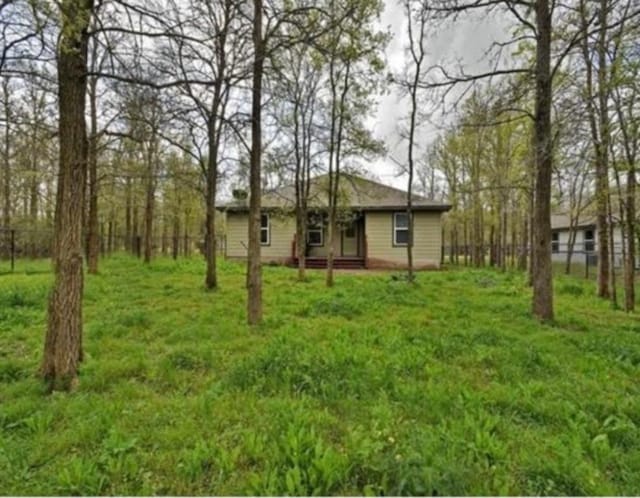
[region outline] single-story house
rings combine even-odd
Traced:
[[[406,267],[408,235],[408,219],[406,211],[407,192],[361,177],[349,174],[341,174],[339,181],[339,222],[335,232],[334,255],[336,268],[397,268]],[[295,185],[290,185],[264,193],[262,197],[261,238],[261,258],[264,263],[297,264],[295,208]],[[442,254],[442,214],[450,209],[450,205],[415,195],[412,200],[414,223],[413,246],[414,267],[419,268],[439,268]],[[309,215],[307,230],[307,267],[325,267],[329,246],[327,225],[328,175],[321,175],[310,180],[308,207]],[[248,199],[237,198],[219,208],[226,214],[226,242],[225,257],[232,259],[246,259],[248,244]]]
[[[589,263],[595,265],[597,252],[597,226],[595,216],[583,215],[579,219],[575,227],[575,240],[572,253],[572,260],[577,263],[584,262],[587,257],[591,258]],[[552,238],[552,260],[556,262],[566,262],[567,256],[569,249],[569,242],[571,230],[570,217],[565,214],[555,214],[551,216]],[[620,227],[614,225],[614,237],[615,259],[616,266],[622,266],[622,236]]]

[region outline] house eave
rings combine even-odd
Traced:
[[[572,228],[576,229],[574,230],[591,229],[595,229],[596,227],[596,223],[585,223],[583,224],[579,224]],[[564,225],[561,225],[557,226],[552,226],[551,230],[553,231],[551,232],[560,231],[564,231],[571,230],[572,227]]]
[[[391,205],[387,206],[350,206],[349,209],[362,212],[386,212],[403,211],[407,209],[407,205]],[[426,206],[412,206],[412,211],[417,212],[446,212],[451,209],[452,205],[430,205]],[[216,209],[223,212],[240,213],[249,212],[249,206],[218,206]],[[279,212],[294,212],[294,207],[263,206],[261,209],[264,211]],[[328,210],[328,207],[309,206],[308,211],[319,210]]]

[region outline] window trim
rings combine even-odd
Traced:
[[[269,213],[263,212],[260,219],[260,246],[271,246],[271,217]],[[266,243],[262,241],[262,231],[266,231],[267,235]],[[267,221],[267,226],[265,227],[262,226],[262,217],[265,216]]]
[[[401,227],[397,227],[397,223],[396,221],[398,215],[407,215],[407,211],[392,212],[392,247],[407,247],[411,241],[410,224],[411,226],[410,220],[409,220],[406,228]],[[407,236],[408,242],[404,243],[398,243],[396,235],[398,231],[407,231]]]
[[[583,235],[583,249],[585,253],[593,253],[595,250],[595,241],[596,243],[595,231],[592,229],[585,229]],[[587,239],[587,233],[591,231],[591,237]],[[588,245],[591,248],[587,249]]]
[[[324,228],[322,224],[319,224],[311,225],[307,224],[307,246],[312,247],[324,247]],[[318,232],[320,235],[320,243],[310,243],[310,236],[311,232]]]

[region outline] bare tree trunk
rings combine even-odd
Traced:
[[[127,252],[132,250],[133,231],[132,230],[132,197],[131,178],[127,176],[125,186],[125,234],[124,247]]]
[[[483,242],[484,236],[482,228],[481,213],[479,194],[479,187],[478,183],[479,181],[474,173],[473,188],[473,212],[472,235],[472,263],[474,267],[478,267],[482,266],[484,258],[484,251]]]
[[[517,254],[517,242],[518,244],[517,235],[517,229],[516,218],[515,214],[512,216],[511,227],[510,225],[511,231],[511,237],[510,260],[510,267],[514,270],[516,267],[516,259],[519,254]],[[514,200],[514,211],[512,212],[516,213],[516,203]]]
[[[247,271],[247,289],[248,293],[247,306],[247,316],[249,325],[258,325],[262,319],[262,280],[260,235],[261,209],[261,161],[262,155],[261,116],[262,84],[265,50],[262,32],[262,0],[254,0],[253,38],[254,46],[254,53],[252,87],[252,118],[251,137],[252,141],[250,159],[250,190],[248,234],[249,241]]]
[[[463,231],[464,253],[464,265],[465,267],[469,265],[469,247],[468,228],[468,224],[465,216],[465,219],[463,225]]]
[[[35,125],[31,136],[30,171],[31,175],[30,182],[29,216],[30,216],[32,230],[38,230],[38,200],[39,190],[38,167],[38,149],[40,145],[37,142],[37,128]],[[37,234],[35,232],[31,238],[30,247],[30,255],[33,259],[37,257],[37,249],[36,244]]]
[[[421,74],[421,70],[425,55],[424,42],[427,19],[425,7],[414,11],[411,4],[408,0],[404,5],[408,22],[409,48],[413,65],[414,74],[409,89],[411,102],[408,144],[408,172],[407,207],[408,238],[407,245],[407,276],[409,283],[414,281],[413,245],[414,235],[413,204],[413,181],[415,168],[414,163],[414,147],[418,107],[418,87]],[[419,31],[417,41],[415,38],[413,26],[413,18],[415,14],[418,18]],[[431,178],[431,199],[434,195],[435,180]],[[445,256],[441,253],[441,259]],[[442,239],[444,244],[444,236]]]
[[[569,235],[567,247],[567,252],[565,266],[565,274],[569,275],[571,271],[571,265],[572,257],[574,249],[576,237],[576,228],[575,223],[577,223],[577,220],[574,221],[570,219]]]
[[[334,173],[334,163],[335,157],[334,152],[336,144],[336,130],[337,112],[336,108],[337,92],[337,83],[335,77],[335,58],[330,59],[329,73],[331,93],[331,117],[329,143],[328,202],[328,239],[329,243],[327,261],[326,286],[331,288],[334,284],[333,267],[334,261],[333,240],[334,238],[333,229],[335,222],[335,209],[336,197],[333,191],[337,192],[337,188],[333,185],[338,179],[339,175]]]
[[[496,253],[495,229],[495,226],[492,222],[489,229],[489,266],[493,267],[497,266]]]
[[[179,255],[180,229],[180,222],[179,217],[176,212],[174,216],[173,225],[172,249],[172,256],[175,261]]]
[[[346,111],[345,107],[350,83],[351,62],[347,60],[344,72],[343,85],[338,104],[338,112],[336,117],[335,113],[335,108],[332,112],[332,122],[337,116],[337,125],[335,137],[335,144],[330,147],[331,151],[335,153],[335,172],[330,182],[329,231],[328,230],[329,246],[327,264],[327,270],[326,285],[331,288],[334,284],[334,253],[337,224],[337,212],[339,196],[339,190],[341,167],[341,155],[345,115]],[[333,101],[332,106],[335,106],[336,85],[332,81],[332,93]],[[332,129],[331,141],[333,142],[334,137]]]
[[[327,264],[326,283],[326,287],[333,287],[334,283],[334,253],[335,231],[337,219],[337,206],[333,205],[329,208],[328,225],[328,241],[329,245],[328,250]],[[338,182],[339,175],[337,172],[334,182]]]
[[[452,226],[450,232],[450,243],[449,260],[450,264],[457,264],[456,257],[457,257],[456,236],[456,230],[455,226]]]
[[[598,294],[602,297],[608,297],[613,289],[607,289],[607,278],[610,277],[612,285],[615,285],[615,275],[610,276],[609,272],[614,273],[614,267],[608,263],[609,236],[612,232],[607,225],[610,218],[609,169],[609,144],[610,138],[608,104],[609,96],[607,40],[608,31],[606,27],[608,20],[609,0],[600,0],[599,15],[599,31],[597,52],[598,56],[598,67],[597,72],[598,86],[600,144],[600,156],[596,168],[596,203],[598,207],[598,267]],[[611,247],[613,247],[613,239],[611,239]],[[611,296],[614,301],[616,296]]]
[[[168,227],[167,223],[166,218],[167,217],[163,216],[162,223],[161,246],[161,253],[163,256],[166,255],[168,246]]]
[[[640,87],[636,85],[631,85],[630,94],[623,97],[620,91],[620,87],[616,87],[612,94],[622,139],[624,155],[626,160],[627,171],[626,192],[623,197],[620,186],[618,170],[614,168],[620,197],[621,225],[621,230],[623,234],[624,283],[625,302],[624,308],[628,313],[635,310],[635,290],[636,238],[636,197],[637,185],[636,170],[637,166],[636,161],[640,139],[637,124],[634,120],[635,103],[640,92]],[[614,65],[611,78],[616,78],[619,65]],[[615,149],[611,146],[611,154],[615,164]]]
[[[627,177],[626,210],[626,218],[627,246],[625,262],[625,272],[624,276],[625,292],[625,311],[630,312],[635,309],[635,269],[636,257],[635,231],[636,209],[635,205],[636,185],[635,167],[631,164]]]
[[[4,138],[3,163],[3,226],[8,229],[11,224],[11,179],[11,124],[13,120],[10,100],[11,90],[9,86],[10,78],[4,78],[3,82],[4,104],[5,135]]]
[[[529,258],[528,275],[528,285],[533,287],[533,282],[535,271],[535,262],[534,253],[535,249],[534,244],[536,233],[535,217],[536,187],[535,188],[536,180],[536,151],[535,136],[534,136],[531,144],[532,156],[532,160],[530,180],[529,213],[529,232],[528,236],[529,240],[528,254]]]
[[[209,155],[208,159],[206,179],[206,211],[205,234],[205,251],[206,267],[205,288],[209,290],[216,289],[217,285],[216,246],[215,219],[216,194],[217,186],[217,175],[218,147],[216,126],[217,114],[214,112],[209,121],[208,128]],[[217,107],[217,98],[213,105]]]
[[[153,253],[153,220],[155,204],[155,173],[157,170],[155,163],[157,160],[157,137],[153,136],[150,143],[147,161],[148,173],[147,179],[144,222],[144,263],[150,263]]]
[[[585,0],[580,1],[580,10],[583,34],[582,49],[586,72],[586,104],[590,125],[595,156],[596,189],[595,193],[596,205],[598,269],[598,296],[604,298],[610,298],[609,283],[610,279],[609,242],[609,233],[607,222],[609,186],[608,181],[609,119],[608,114],[608,90],[607,31],[608,0],[600,0],[598,12],[598,23],[600,27],[596,47],[598,60],[597,75],[597,94],[595,96],[593,76],[594,69],[589,44],[589,38],[586,34],[590,28],[589,15],[586,11]],[[595,108],[594,103],[597,99],[599,108]]]
[[[94,0],[63,0],[59,5],[62,16],[62,26],[57,56],[60,154],[53,251],[54,285],[49,299],[47,328],[41,372],[49,390],[71,390],[77,385],[78,366],[82,358],[82,296],[83,292],[82,247],[82,214],[84,210],[84,200],[83,196],[87,165],[87,135],[85,117],[85,101],[87,81],[87,65],[88,29]]]
[[[307,212],[306,207],[298,206],[296,210],[297,225],[296,226],[296,250],[298,261],[298,281],[303,282],[306,278],[305,270],[306,264],[306,234]]]
[[[508,252],[507,254],[508,236],[508,231],[507,226],[508,220],[507,215],[506,206],[507,205],[503,204],[502,211],[502,236],[500,256],[500,263],[502,271],[506,271],[507,264],[507,260]]]
[[[614,309],[618,309],[617,294],[617,290],[615,268],[615,252],[614,233],[613,212],[611,202],[611,196],[607,195],[608,217],[607,223],[609,232],[610,249],[609,253],[610,259],[610,299]]]
[[[139,221],[139,211],[137,203],[134,203],[133,210],[132,235],[132,248],[133,252],[137,257],[141,257],[140,246]]]
[[[543,321],[550,321],[554,319],[551,254],[551,230],[550,215],[552,168],[552,132],[551,125],[552,79],[550,68],[552,21],[549,0],[536,0],[536,21],[537,33],[536,56],[535,146],[536,154],[536,175],[534,213],[535,229],[534,252],[533,296],[532,309],[534,316]]]
[[[528,250],[529,240],[529,216],[525,214],[524,219],[524,223],[522,233],[521,246],[517,265],[519,270],[523,271],[527,271]]]
[[[183,247],[183,256],[187,257],[190,256],[190,237],[189,233],[190,219],[190,208],[185,208],[184,217],[184,224]]]
[[[100,230],[99,239],[99,249],[103,257],[106,250],[105,229],[105,223],[103,222],[99,224],[99,232]]]
[[[107,254],[111,254],[113,250],[114,225],[116,223],[112,220],[109,220],[108,224],[107,235]]]
[[[90,111],[90,129],[88,155],[89,179],[88,185],[89,201],[89,208],[87,238],[87,254],[88,272],[95,275],[98,271],[99,243],[98,236],[98,191],[97,168],[98,139],[97,132],[97,78],[93,77],[88,83]]]

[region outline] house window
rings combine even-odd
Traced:
[[[406,246],[409,242],[409,219],[407,213],[403,212],[394,213],[393,218],[393,245],[398,246]]]
[[[308,224],[307,231],[307,246],[324,246],[323,235],[323,227],[321,219],[317,219],[316,217],[311,217]]]
[[[595,248],[594,230],[585,230],[584,235],[584,251],[587,252],[593,252]]]
[[[558,253],[559,251],[559,234],[558,232],[554,232],[553,234],[552,232],[552,239],[551,243],[552,253]]]
[[[270,218],[269,214],[261,214],[260,236],[260,240],[261,244],[266,246],[270,245]]]

